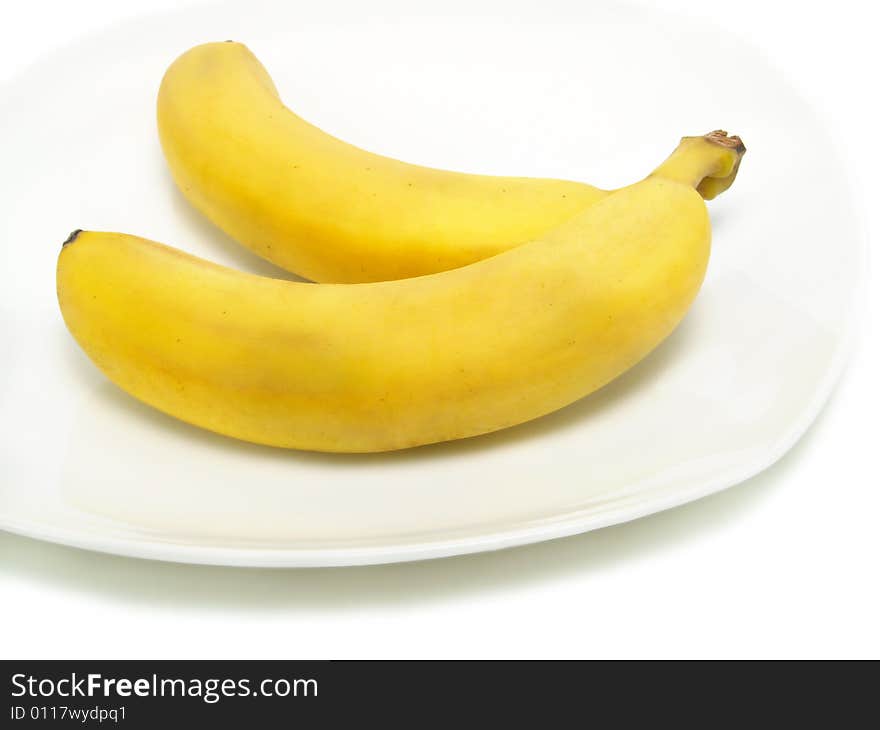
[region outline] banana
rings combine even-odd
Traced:
[[[119,233],[81,232],[72,235],[58,256],[57,295],[66,325],[83,349],[108,378],[135,397],[182,420],[222,434],[266,445],[330,452],[387,451],[496,431],[552,412],[596,390],[641,359],[675,328],[699,290],[709,258],[710,226],[706,206],[696,189],[709,169],[721,179],[732,174],[742,153],[738,148],[718,144],[711,147],[686,147],[646,180],[614,193],[535,241],[455,270],[405,280],[356,284],[308,284],[261,277],[225,268],[154,242]]]
[[[581,183],[547,179],[472,175],[419,167],[367,152],[324,133],[285,108],[267,71],[245,45],[228,41],[197,46],[175,60],[165,74],[158,94],[157,117],[160,140],[174,180],[186,198],[215,224],[263,258],[314,281],[348,283],[390,280],[436,273],[485,259],[540,236],[607,196],[610,192]],[[718,193],[717,186],[707,185],[701,192],[708,197]]]

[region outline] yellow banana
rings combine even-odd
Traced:
[[[609,192],[581,183],[547,179],[470,175],[415,166],[365,151],[334,138],[285,108],[267,71],[244,45],[228,41],[197,46],[180,56],[166,72],[158,94],[157,117],[160,140],[176,184],[191,203],[224,231],[264,258],[314,281],[351,283],[406,278],[452,269],[490,257],[537,237],[607,196]],[[701,191],[709,198],[717,192],[711,185]]]
[[[732,175],[741,154],[737,148],[715,145],[683,148],[647,180],[617,192],[537,240],[462,268],[417,278],[355,285],[294,283],[230,270],[151,241],[116,233],[81,232],[72,236],[58,257],[57,284],[60,307],[69,330],[98,367],[121,388],[162,411],[212,431],[257,443],[319,451],[366,452],[390,450],[487,433],[526,421],[563,407],[600,387],[637,362],[669,334],[684,315],[702,282],[709,255],[710,227],[705,204],[695,189],[709,170],[721,179]]]

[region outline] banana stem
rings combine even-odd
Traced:
[[[705,135],[693,137],[683,137],[677,149],[648,177],[657,177],[683,183],[693,187],[708,201],[730,187],[736,177],[741,159],[746,149],[741,139],[737,136],[728,136],[724,130],[717,130]]]

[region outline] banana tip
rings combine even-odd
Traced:
[[[79,234],[83,232],[82,229],[76,229],[70,233],[67,238],[63,241],[62,245],[62,249],[68,245],[74,242],[79,235]]]

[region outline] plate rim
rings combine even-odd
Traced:
[[[383,546],[323,548],[264,548],[232,547],[107,536],[85,536],[79,531],[21,520],[9,520],[0,515],[0,529],[18,535],[65,546],[118,556],[174,563],[246,568],[314,568],[376,565],[427,560],[512,548],[571,536],[635,520],[710,496],[757,476],[784,457],[809,429],[827,404],[845,370],[863,320],[860,316],[846,329],[820,387],[793,427],[771,447],[763,450],[763,456],[691,489],[656,495],[628,508],[625,502],[605,511],[583,509],[519,527],[456,538],[416,541]],[[863,295],[865,276],[862,268],[851,304]]]

